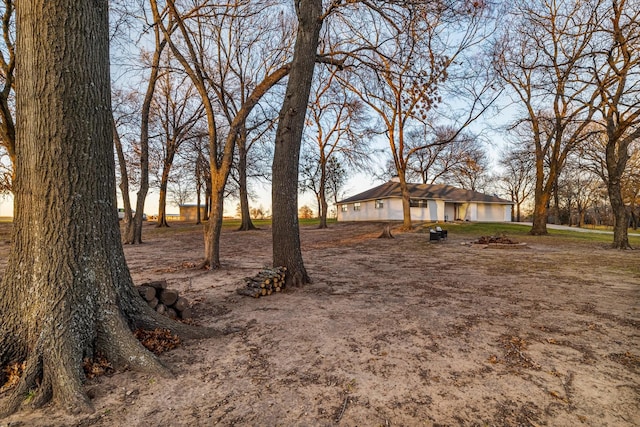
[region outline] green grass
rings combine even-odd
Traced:
[[[450,232],[460,235],[479,236],[493,236],[505,234],[508,236],[523,236],[528,234],[531,227],[517,224],[499,223],[476,223],[467,222],[463,223],[445,224],[442,227],[451,231]]]
[[[458,235],[467,235],[471,237],[489,236],[493,236],[505,234],[508,237],[528,236],[532,238],[557,238],[569,241],[599,243],[608,244],[613,242],[613,234],[607,234],[588,232],[569,230],[559,230],[548,228],[548,236],[531,236],[529,233],[532,227],[525,225],[502,223],[456,223],[454,224],[446,224],[442,227],[448,229],[450,233]],[[640,247],[640,237],[636,236],[629,236],[629,242],[632,247]],[[629,230],[630,234],[638,231]]]

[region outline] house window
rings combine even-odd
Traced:
[[[341,211],[343,212],[347,212],[348,210],[348,205],[344,204],[342,205],[341,206]]]
[[[382,199],[377,199],[379,200],[375,200],[375,209],[382,209],[384,205],[384,203]]]
[[[362,205],[358,202],[355,202],[357,203],[354,203],[354,211],[359,211],[361,206]]]
[[[426,200],[410,199],[410,207],[414,207],[427,208],[428,206],[428,201]]]

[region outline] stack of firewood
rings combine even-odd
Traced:
[[[269,269],[261,270],[256,276],[243,278],[247,286],[237,289],[237,293],[241,295],[245,295],[257,298],[261,296],[265,296],[270,295],[274,292],[279,292],[283,289],[285,285],[286,267],[276,267]]]
[[[149,306],[159,313],[167,316],[173,319],[191,319],[192,313],[188,300],[179,296],[178,290],[167,289],[167,282],[164,280],[145,283],[137,287],[139,293]]]

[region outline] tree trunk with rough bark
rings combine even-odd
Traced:
[[[607,187],[610,203],[615,220],[614,227],[614,237],[612,247],[616,249],[627,249],[631,248],[628,237],[628,224],[629,220],[627,210],[622,195],[621,180],[629,157],[626,146],[615,139],[610,131],[606,152],[606,160],[608,175]]]
[[[322,26],[322,0],[300,0],[295,2],[298,19],[298,28],[291,69],[284,100],[280,113],[275,142],[275,148],[272,169],[272,203],[273,219],[272,223],[273,265],[287,267],[286,286],[301,286],[311,282],[304,266],[300,244],[297,197],[298,191],[299,156],[304,124],[314,70],[320,30]]]
[[[547,228],[548,210],[548,205],[550,197],[550,191],[545,191],[544,170],[544,160],[543,155],[537,152],[535,161],[536,167],[536,180],[534,192],[534,207],[532,223],[533,221],[532,229],[528,232],[532,235],[544,235],[548,234]],[[552,178],[548,176],[547,180],[551,180]]]
[[[221,267],[220,258],[220,237],[222,226],[224,207],[223,208],[224,194],[224,186],[217,183],[212,186],[218,190],[211,193],[211,211],[207,223],[205,224],[204,237],[205,250],[204,251],[204,259],[199,268],[212,269],[217,269]],[[212,179],[216,179],[217,174],[212,174]],[[226,181],[226,177],[217,178],[222,179]]]
[[[412,229],[412,225],[410,205],[410,194],[406,180],[406,173],[403,169],[402,171],[398,170],[402,197],[403,213],[403,223],[402,230],[407,231]]]
[[[92,411],[92,404],[82,388],[84,358],[102,355],[116,367],[127,366],[155,374],[168,375],[166,368],[136,340],[130,329],[134,327],[166,327],[184,335],[212,335],[213,331],[198,330],[172,321],[152,311],[134,289],[122,248],[116,212],[115,165],[113,153],[110,94],[108,0],[78,2],[74,0],[54,0],[46,2],[20,1],[17,6],[18,86],[16,105],[18,140],[13,241],[9,260],[0,289],[0,369],[12,362],[27,361],[22,379],[0,410],[0,418],[18,410],[28,391],[36,391],[30,406],[39,407],[51,400],[72,413]]]

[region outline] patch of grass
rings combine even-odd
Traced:
[[[508,236],[527,236],[531,227],[519,224],[499,223],[478,223],[466,222],[464,223],[455,223],[441,224],[442,227],[457,235],[482,236],[494,236],[506,234]]]
[[[569,241],[580,242],[588,242],[593,243],[612,244],[613,242],[613,234],[598,233],[568,230],[564,230],[548,229],[549,236],[565,239]],[[636,236],[629,236],[629,242],[632,247],[640,247],[640,237]]]
[[[613,235],[604,233],[588,232],[573,230],[560,230],[548,228],[548,236],[531,236],[529,233],[531,226],[518,224],[500,223],[484,223],[466,222],[464,223],[458,223],[440,224],[443,228],[448,229],[450,233],[458,235],[465,235],[474,237],[485,236],[492,236],[505,235],[509,237],[520,236],[528,236],[531,238],[553,238],[559,240],[578,243],[583,242],[609,244],[613,243]],[[640,236],[629,235],[629,241],[630,245],[635,248],[640,248]],[[629,232],[634,233],[631,229]]]

